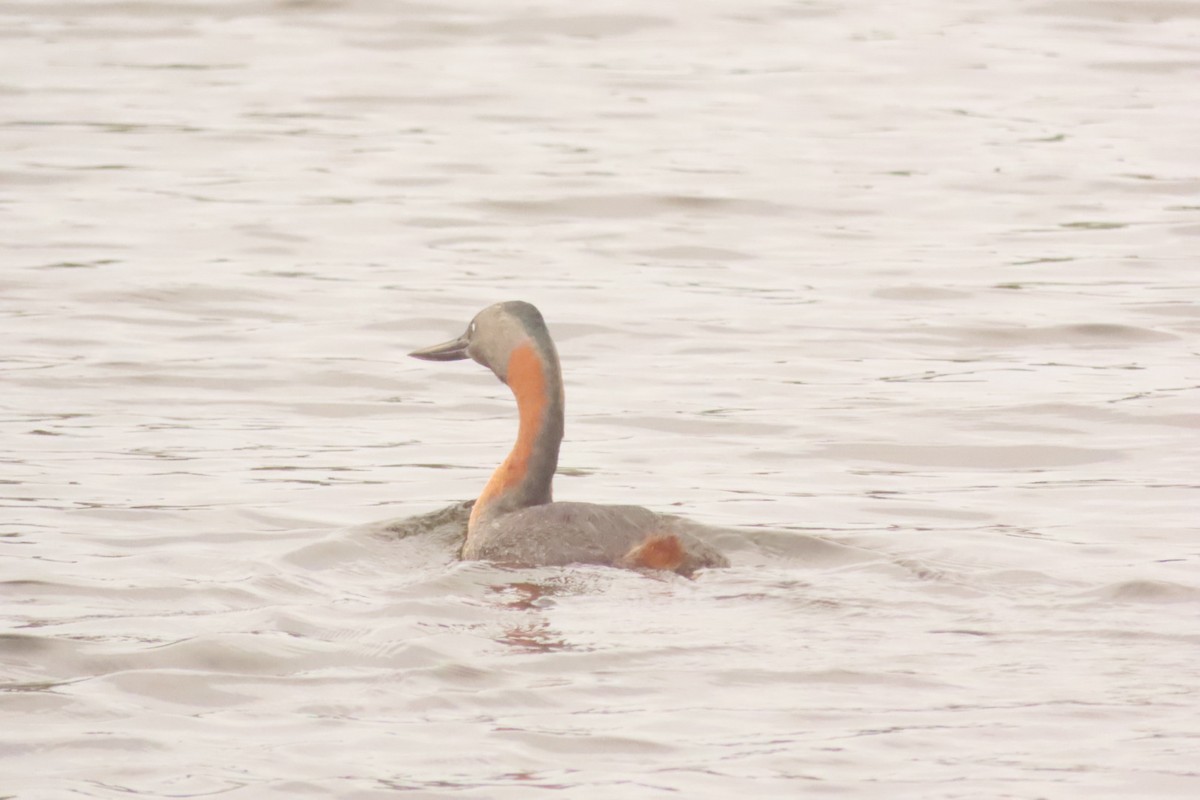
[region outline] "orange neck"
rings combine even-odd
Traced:
[[[517,439],[510,453],[493,474],[473,508],[468,527],[468,536],[481,521],[526,507],[551,502],[553,479],[563,432],[563,390],[557,357],[551,344],[547,353],[528,340],[514,349],[510,355],[505,379],[517,401],[519,416],[519,429]]]

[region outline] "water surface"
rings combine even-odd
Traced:
[[[0,1],[0,651],[0,794],[17,797],[522,798],[536,797],[1193,798],[1200,795],[1200,635],[1199,458],[1200,4],[1181,2],[688,3],[334,2],[55,2]],[[742,532],[722,540],[735,566],[689,580],[596,568],[510,570],[454,560],[455,523],[391,525],[473,497],[514,436],[508,391],[476,365],[416,363],[403,353],[457,334],[481,306],[518,297],[540,306],[566,366],[568,424],[557,498],[643,504]]]

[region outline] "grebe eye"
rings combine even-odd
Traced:
[[[469,327],[469,332],[468,330],[469,335],[474,335],[476,328],[476,322],[472,321]]]

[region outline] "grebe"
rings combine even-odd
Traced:
[[[492,305],[478,313],[460,338],[410,353],[411,357],[433,361],[472,359],[489,369],[512,390],[518,406],[519,430],[514,447],[492,476],[473,506],[461,555],[464,560],[484,560],[515,566],[594,564],[675,571],[687,575],[700,568],[729,566],[723,555],[687,531],[699,527],[672,515],[661,515],[641,507],[552,501],[552,485],[564,430],[564,395],[558,354],[540,312],[528,302],[512,301]]]

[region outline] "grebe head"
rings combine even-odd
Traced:
[[[518,509],[551,502],[553,481],[564,425],[564,398],[560,367],[554,345],[539,311],[527,302],[513,301],[492,305],[477,314],[463,335],[454,340],[409,353],[414,357],[427,360],[446,361],[470,358],[492,370],[511,390],[517,402],[519,421],[517,440],[510,454],[496,470],[473,507],[468,527],[468,540],[486,522]]]
[[[521,301],[508,301],[489,306],[476,315],[463,335],[453,340],[411,352],[411,357],[433,361],[449,361],[470,358],[492,370],[502,382],[508,383],[509,362],[513,351],[523,344],[532,344],[546,356],[554,352],[547,328],[539,311],[531,304]]]

